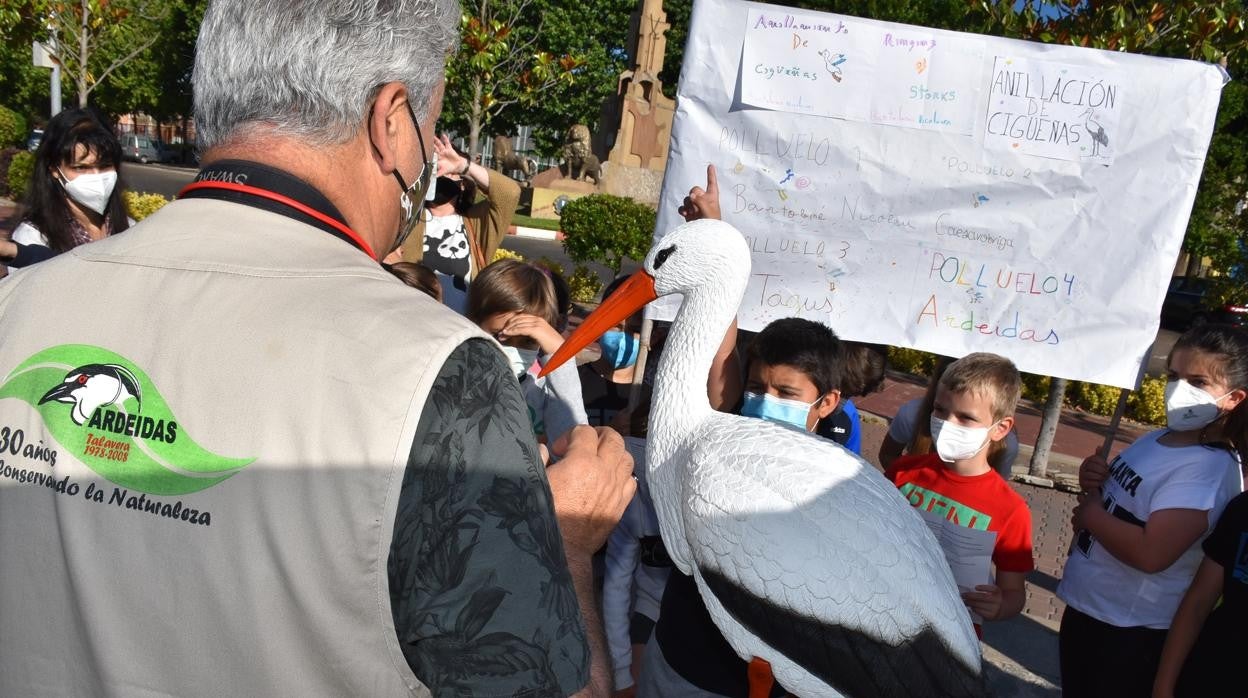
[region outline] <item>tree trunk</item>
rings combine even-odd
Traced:
[[[78,89],[78,107],[83,108],[87,107],[89,92],[88,87],[89,29],[89,19],[90,13],[89,0],[81,0],[82,20],[79,34],[78,69],[76,77]]]
[[[479,144],[484,112],[481,103],[482,84],[480,78],[474,78],[472,110],[469,126],[468,155],[469,161],[474,161],[476,156],[479,152]]]
[[[1066,379],[1053,377],[1051,381],[1050,390],[1045,406],[1040,429],[1029,466],[1029,476],[1041,478],[1047,477],[1047,467],[1049,456],[1060,419],[1067,383]]]
[[[1193,278],[1198,277],[1202,266],[1202,256],[1198,254],[1189,251],[1185,274],[1185,276]]]

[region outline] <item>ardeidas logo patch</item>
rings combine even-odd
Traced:
[[[187,495],[220,483],[255,460],[224,457],[207,451],[192,440],[147,375],[132,363],[114,352],[88,345],[62,345],[44,350],[23,361],[0,386],[0,398],[18,398],[37,408],[53,438],[65,449],[102,477],[119,486],[159,496]]]

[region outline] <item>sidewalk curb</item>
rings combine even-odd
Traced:
[[[563,231],[553,231],[524,226],[511,226],[508,230],[507,234],[512,236],[553,241],[562,241],[564,237]]]

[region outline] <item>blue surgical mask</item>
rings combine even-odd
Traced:
[[[767,394],[759,394],[746,392],[741,412],[742,416],[758,418],[792,427],[802,431],[807,431],[807,422],[810,408],[819,402],[823,397],[811,403],[804,403],[800,401],[783,399]]]
[[[605,333],[599,341],[602,351],[602,357],[612,368],[616,370],[633,366],[638,358],[640,344],[639,340],[634,334],[617,330],[612,330]]]

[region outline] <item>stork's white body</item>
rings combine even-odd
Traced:
[[[863,459],[829,441],[764,421],[715,412],[709,406],[705,387],[712,357],[738,307],[749,275],[749,251],[737,230],[719,221],[694,221],[658,240],[645,261],[659,295],[685,294],[660,358],[648,437],[648,475],[665,545],[680,572],[693,575],[714,622],[740,657],[766,659],[780,684],[798,696],[885,695],[977,695],[983,690],[979,644],[940,547],[920,517],[891,483]],[[656,254],[674,245],[675,249],[655,268]]]

